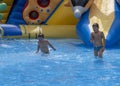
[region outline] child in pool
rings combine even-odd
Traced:
[[[96,23],[95,23],[92,25],[93,29],[94,32],[91,33],[91,37],[90,41],[94,44],[94,55],[95,57],[98,56],[101,58],[102,58],[102,54],[103,54],[105,46],[105,37],[103,32],[99,31],[99,25]]]
[[[39,51],[39,49],[40,49],[42,53],[47,54],[49,54],[48,44],[55,52],[56,49],[50,44],[48,40],[44,39],[44,34],[39,34],[38,37],[38,41],[39,39],[38,44],[38,45],[36,53],[40,52]]]

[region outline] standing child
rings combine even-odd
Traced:
[[[38,45],[36,53],[40,52],[39,51],[39,49],[40,49],[42,53],[47,54],[49,54],[48,44],[55,52],[56,49],[50,44],[48,40],[44,39],[44,34],[39,34],[38,36],[39,42],[38,40]]]
[[[103,32],[101,31],[99,31],[99,25],[96,23],[95,23],[92,25],[93,29],[94,32],[91,33],[91,37],[90,41],[94,44],[94,56],[100,56],[98,57],[102,58],[102,54],[103,54],[105,46],[105,37]]]

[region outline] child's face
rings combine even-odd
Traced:
[[[40,41],[43,40],[43,37],[38,37],[39,42]]]
[[[93,30],[95,33],[99,31],[99,28],[95,26],[94,25]]]

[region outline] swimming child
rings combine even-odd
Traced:
[[[91,33],[91,37],[90,41],[94,44],[94,55],[95,57],[98,56],[101,58],[102,58],[102,55],[104,51],[105,47],[105,37],[103,32],[101,31],[99,31],[99,27],[98,23],[95,23],[92,25],[93,29],[94,32]]]
[[[38,44],[38,45],[36,53],[40,52],[39,51],[39,49],[40,49],[42,53],[47,54],[49,54],[48,44],[54,51],[56,50],[52,45],[51,43],[50,45],[50,42],[48,40],[44,39],[44,34],[39,34],[38,37],[38,41],[39,39]]]

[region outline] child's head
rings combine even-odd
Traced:
[[[99,27],[98,23],[95,23],[92,25],[94,32],[98,32],[99,31]]]
[[[44,34],[39,34],[38,37],[39,40],[43,40],[44,38]]]
[[[39,33],[38,38],[40,37],[44,38],[44,34],[40,34]]]

